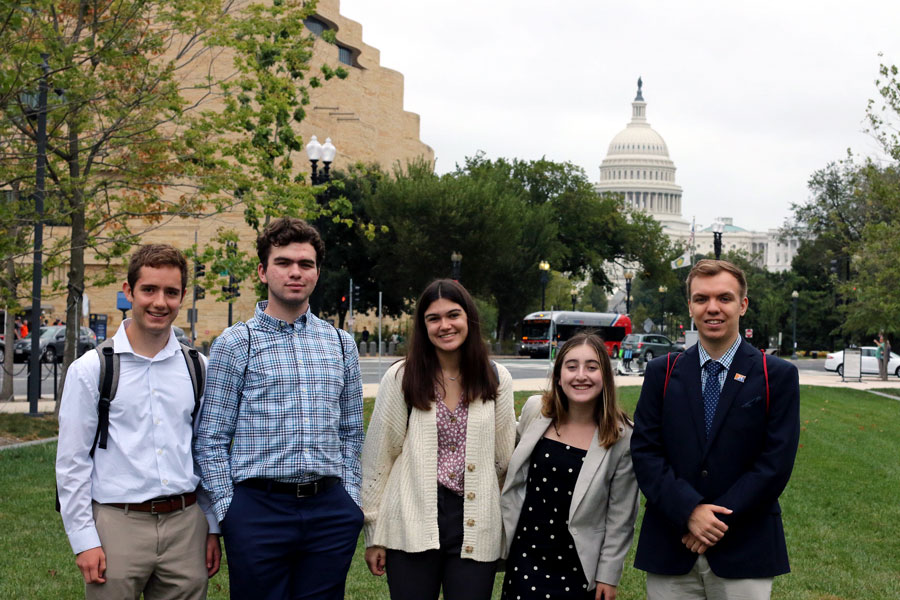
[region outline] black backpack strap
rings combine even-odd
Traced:
[[[109,338],[97,347],[100,363],[99,390],[98,415],[98,424],[91,450],[89,454],[93,457],[96,448],[106,449],[108,441],[109,413],[111,401],[115,398],[118,382],[120,358],[114,351],[113,338]]]
[[[196,349],[184,344],[180,344],[182,353],[191,379],[194,396],[194,407],[191,415],[192,423],[194,423],[200,407],[200,399],[203,393],[205,382],[205,366],[203,362],[199,357],[199,353]]]
[[[342,361],[346,367],[345,353],[343,339],[340,332],[332,322],[332,326],[334,327],[340,345],[341,351]]]

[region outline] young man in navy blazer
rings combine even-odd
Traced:
[[[699,343],[680,355],[661,356],[649,363],[636,412],[631,448],[635,474],[647,501],[634,566],[647,572],[647,599],[769,599],[774,576],[790,572],[778,498],[790,478],[799,441],[799,388],[797,368],[786,361],[762,354],[739,336],[739,321],[748,306],[746,278],[740,268],[724,260],[701,260],[692,269],[687,280],[690,313],[699,333]]]

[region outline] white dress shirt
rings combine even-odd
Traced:
[[[134,352],[126,334],[130,319],[120,326],[114,337],[115,353],[121,356],[117,392],[110,405],[108,448],[96,448],[93,460],[90,454],[98,423],[100,357],[92,350],[71,364],[67,373],[59,412],[59,438],[56,465],[57,485],[63,523],[72,548],[76,554],[101,545],[92,514],[92,500],[101,503],[140,503],[156,497],[176,495],[198,491],[198,501],[206,516],[212,533],[219,533],[218,523],[210,509],[208,499],[198,488],[200,478],[191,451],[194,398],[192,383],[179,343],[172,332],[165,347],[152,358],[141,356]]]

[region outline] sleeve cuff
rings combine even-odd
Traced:
[[[91,526],[68,535],[73,552],[77,555],[86,550],[98,547],[102,545],[95,526]]]
[[[233,494],[220,499],[213,504],[213,508],[215,519],[217,519],[217,529],[218,527],[218,523],[221,523],[224,519],[230,505],[233,495]],[[210,533],[215,533],[211,528]],[[208,521],[211,516],[207,516]]]

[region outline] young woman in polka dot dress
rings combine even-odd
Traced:
[[[392,600],[436,600],[443,589],[444,600],[490,600],[501,546],[502,525],[499,502],[500,491],[515,441],[515,417],[511,378],[505,367],[491,364],[481,335],[477,309],[469,293],[454,280],[437,280],[428,286],[417,303],[413,333],[406,359],[392,366],[382,378],[362,454],[362,504],[365,515],[366,561],[374,576],[386,573]]]
[[[633,536],[638,506],[638,490],[629,451],[632,424],[617,403],[611,364],[602,339],[594,334],[581,333],[573,337],[562,347],[554,366],[551,391],[527,399],[516,431],[519,441],[511,459],[501,502],[504,525],[504,555],[507,559],[503,588],[504,600],[548,599],[613,600]]]

